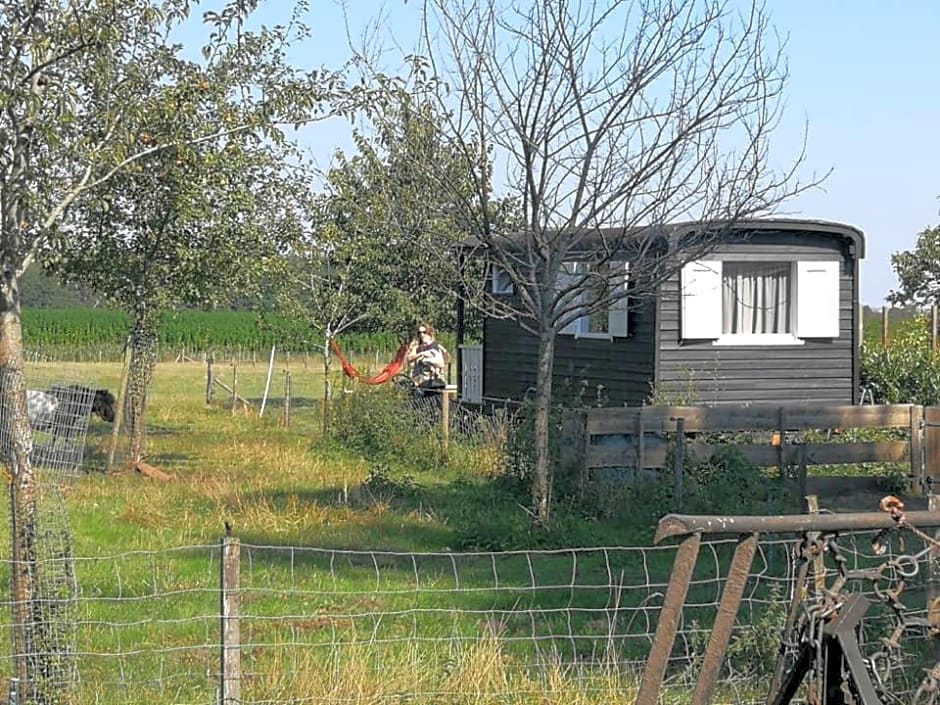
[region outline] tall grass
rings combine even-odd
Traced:
[[[263,418],[257,414],[267,372],[264,365],[238,365],[238,392],[252,402],[251,411],[229,406],[222,391],[212,407],[205,405],[206,366],[194,363],[160,363],[157,368],[147,424],[147,461],[174,478],[162,483],[121,467],[116,473],[89,472],[65,488],[80,587],[79,654],[83,676],[74,702],[212,702],[217,665],[218,543],[227,523],[248,548],[242,582],[251,597],[244,610],[245,627],[246,702],[322,701],[359,703],[416,702],[529,703],[557,701],[588,704],[632,697],[633,676],[620,669],[571,667],[578,659],[591,659],[593,641],[563,638],[534,669],[526,635],[533,629],[526,606],[541,610],[545,634],[605,634],[588,609],[606,609],[611,594],[604,588],[572,594],[571,580],[588,583],[613,571],[619,581],[642,581],[650,570],[667,576],[671,557],[668,551],[638,563],[629,553],[579,556],[574,577],[568,553],[531,558],[524,553],[498,560],[500,582],[520,589],[482,599],[478,592],[415,591],[415,568],[410,558],[384,566],[378,591],[375,565],[368,561],[334,572],[331,554],[313,550],[439,552],[648,544],[658,501],[670,501],[660,489],[610,488],[585,503],[573,496],[561,497],[553,528],[534,531],[528,511],[528,487],[505,464],[519,444],[520,426],[492,427],[484,440],[454,441],[445,453],[440,436],[409,424],[392,390],[344,387],[341,378],[332,379],[338,398],[325,433],[322,412],[322,374],[293,360],[291,369],[294,410],[290,427],[280,424],[278,384]],[[60,366],[33,362],[26,373],[42,378],[89,379],[116,389],[121,372],[117,363]],[[487,554],[461,568],[461,587],[492,585],[495,560]],[[108,447],[110,427],[96,420],[90,430],[89,457],[94,468]],[[498,623],[482,622],[473,610],[481,605],[518,613]],[[410,609],[422,615],[420,623],[369,619]],[[428,572],[441,588],[453,573],[449,559]],[[0,523],[0,540],[9,545],[7,516]],[[375,647],[375,634],[386,638],[390,646]],[[283,377],[287,360],[278,360],[277,379]],[[623,594],[624,606],[644,597]],[[426,641],[405,638],[415,628]],[[533,592],[533,585],[559,587]]]

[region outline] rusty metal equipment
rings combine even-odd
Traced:
[[[926,564],[932,567],[940,553],[940,541],[923,529],[940,527],[940,511],[905,512],[901,500],[888,496],[881,501],[881,512],[782,516],[707,516],[669,515],[660,520],[655,539],[656,544],[672,538],[680,540],[654,638],[635,705],[656,705],[663,684],[704,534],[738,536],[707,646],[702,655],[691,701],[692,705],[706,705],[712,702],[761,534],[794,534],[794,585],[766,702],[770,705],[789,705],[802,689],[809,705],[887,705],[894,702],[940,705],[940,597],[937,590],[927,594],[927,610],[916,611],[902,601],[906,589]],[[884,677],[889,668],[910,669],[900,657],[906,639],[916,634],[932,641],[932,666],[915,673],[920,682],[902,701]],[[871,559],[863,564],[851,564],[839,540],[859,532],[871,532]],[[866,625],[877,605],[881,621]],[[864,630],[884,632],[875,640]]]

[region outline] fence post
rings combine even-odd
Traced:
[[[450,415],[451,397],[456,391],[456,385],[446,385],[441,392],[442,396],[441,403],[441,410],[442,436],[443,448],[445,452],[449,449],[450,423]]]
[[[212,405],[214,398],[214,374],[212,364],[212,358],[210,354],[206,359],[207,363],[207,380],[205,400],[206,406],[208,407]]]
[[[240,572],[240,540],[227,534],[222,540],[221,579],[221,634],[220,705],[237,705],[241,702],[240,687],[241,666],[240,661],[240,624],[239,620],[240,596],[239,592]]]
[[[560,464],[566,471],[570,470],[576,473],[579,480],[579,493],[584,496],[586,487],[590,479],[585,452],[587,413],[586,409],[567,409],[563,411],[560,450]]]
[[[940,610],[940,567],[937,562],[940,558],[940,550],[934,545],[930,552],[929,570],[927,592],[927,613],[929,623],[936,619]],[[928,511],[940,511],[940,495],[936,495],[931,492],[928,496]],[[936,639],[932,639],[932,650],[934,659],[940,659],[940,644]],[[932,536],[936,539],[940,539],[940,529],[935,528]]]
[[[233,415],[236,413],[238,396],[237,390],[238,386],[238,373],[237,364],[233,364],[232,398],[232,408],[231,410]]]
[[[676,512],[683,512],[684,477],[685,441],[684,418],[680,417],[676,419],[676,445],[674,457],[674,470],[675,500]]]
[[[924,496],[928,490],[924,465],[922,435],[924,431],[924,415],[923,406],[913,405],[910,408],[910,440],[911,492],[912,496]]]
[[[887,305],[883,305],[882,310],[882,343],[883,347],[887,347],[889,343],[889,310]]]
[[[283,419],[283,424],[286,428],[290,426],[291,416],[291,374],[289,370],[285,370],[285,386],[283,410],[282,409]]]

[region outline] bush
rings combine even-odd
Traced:
[[[940,354],[932,349],[928,319],[923,315],[900,327],[897,334],[887,347],[880,344],[867,344],[863,347],[861,359],[861,382],[865,400],[876,404],[893,403],[932,405],[940,404]]]
[[[411,402],[408,392],[393,385],[369,387],[360,384],[353,393],[343,394],[334,400],[330,414],[329,431],[332,439],[360,452],[368,459],[392,463],[396,462],[419,468],[439,464],[443,461],[439,439],[429,429],[417,428],[417,419],[411,411]]]

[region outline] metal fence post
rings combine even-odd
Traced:
[[[241,702],[240,687],[241,666],[240,661],[240,624],[239,620],[240,602],[239,586],[240,578],[240,540],[227,534],[222,540],[221,577],[221,634],[220,705],[237,705]]]

